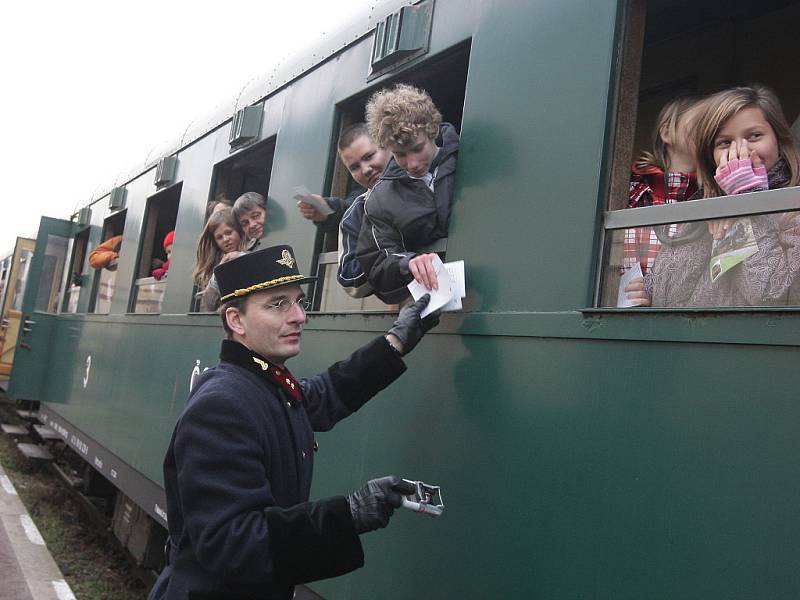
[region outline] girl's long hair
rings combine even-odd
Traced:
[[[797,186],[800,182],[800,152],[794,140],[777,96],[767,87],[760,85],[730,88],[719,92],[707,98],[695,124],[697,170],[698,184],[704,191],[704,197],[713,197],[725,195],[719,187],[714,178],[717,166],[714,157],[715,140],[720,130],[729,119],[745,108],[755,107],[760,109],[776,135],[780,157],[786,161],[789,171],[789,180],[786,186]]]
[[[662,134],[668,134],[669,138],[674,140],[678,134],[678,124],[680,119],[697,104],[697,100],[690,97],[678,97],[664,105],[658,115],[652,137],[652,151],[643,151],[635,162],[637,167],[656,167],[665,172],[669,169],[669,155],[667,145],[662,138]]]
[[[224,254],[217,245],[214,239],[214,233],[219,226],[225,224],[235,230],[240,235],[240,251],[244,246],[245,234],[235,217],[231,208],[224,208],[212,214],[208,220],[199,238],[197,249],[197,260],[193,275],[194,282],[201,288],[205,288],[213,272],[214,267],[218,264]]]

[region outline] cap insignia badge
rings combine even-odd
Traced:
[[[252,357],[253,361],[261,367],[263,371],[267,371],[269,367],[268,363],[256,357]]]
[[[284,249],[282,252],[281,259],[276,260],[276,263],[283,265],[291,269],[294,265],[295,261],[294,259],[288,250]]]

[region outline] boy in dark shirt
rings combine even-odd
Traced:
[[[406,285],[415,279],[430,289],[438,287],[432,261],[435,254],[419,252],[439,239],[447,237],[459,143],[459,137],[452,124],[441,122],[441,115],[427,92],[405,84],[398,84],[392,88],[379,91],[370,98],[366,108],[367,125],[375,142],[392,153],[392,158],[382,176],[368,195],[364,206],[365,216],[358,242],[357,257],[377,294],[386,302],[404,302],[409,296]]]

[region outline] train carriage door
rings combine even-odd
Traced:
[[[69,245],[74,232],[74,224],[69,221],[42,217],[33,254],[27,276],[27,284],[21,304],[21,322],[8,391],[8,395],[15,400],[40,400],[49,362],[53,327],[58,309]]]
[[[8,381],[11,372],[20,325],[22,313],[22,300],[34,250],[35,240],[23,238],[18,238],[13,254],[8,257],[5,273],[2,304],[2,312],[0,316],[0,384]]]

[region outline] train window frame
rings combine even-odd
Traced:
[[[91,314],[110,314],[113,298],[113,290],[111,296],[108,300],[108,311],[98,310],[99,300],[102,285],[107,285],[108,278],[114,280],[119,273],[118,270],[113,271],[113,277],[107,277],[108,270],[104,268],[100,269],[92,269],[94,274],[87,312]],[[103,227],[101,232],[100,243],[118,235],[123,235],[125,222],[127,217],[127,207],[114,212],[105,218],[103,223]],[[114,287],[113,280],[110,286]],[[120,256],[122,251],[120,247]]]
[[[376,90],[389,87],[397,83],[409,83],[428,91],[443,115],[443,121],[453,123],[460,134],[463,122],[463,113],[471,54],[471,38],[411,65],[405,69],[391,73],[389,78],[378,81],[369,81],[372,85],[337,103],[333,123],[334,134],[331,141],[326,197],[346,198],[357,185],[338,155],[338,139],[345,128],[363,119],[366,102]],[[317,277],[312,293],[314,311],[325,313],[375,313],[396,311],[399,306],[385,304],[372,295],[362,298],[353,298],[339,285],[335,275],[338,262],[339,228],[329,234],[317,228],[312,265],[312,271]],[[444,259],[447,246],[447,238],[442,238],[430,246],[420,250],[440,253]],[[448,85],[455,80],[457,85]]]
[[[77,314],[80,303],[81,291],[88,276],[87,268],[88,266],[89,242],[91,227],[87,225],[79,230],[72,237],[70,241],[67,275],[64,286],[63,295],[59,312],[67,314]]]
[[[212,174],[208,202],[214,200],[218,195],[223,194],[234,203],[239,196],[247,191],[255,191],[263,195],[267,203],[267,218],[265,224],[263,237],[268,236],[270,203],[268,194],[271,181],[277,143],[277,135],[272,135],[267,138],[256,143],[243,147],[235,153],[214,164],[212,168]],[[240,191],[235,193],[230,189],[234,186],[230,179],[231,173],[254,165],[262,165],[261,169],[266,173],[261,177],[266,179],[261,183],[259,189],[251,189],[247,186],[246,177],[238,180]],[[189,310],[189,314],[198,314],[202,315],[217,314],[213,311],[200,311],[200,305],[199,290],[197,284],[192,280],[192,291]],[[201,231],[205,228],[207,218],[203,223]]]
[[[175,229],[179,212],[182,189],[182,182],[178,182],[151,195],[147,199],[138,242],[137,253],[127,312],[131,314],[160,314],[161,308],[167,285],[167,277],[157,281],[151,274],[152,269],[150,265],[166,233]],[[168,227],[164,226],[164,217],[173,224]],[[136,310],[145,307],[147,310]],[[158,310],[148,310],[153,307]],[[139,295],[146,292],[144,297]]]
[[[277,135],[271,135],[265,139],[253,144],[244,147],[216,163],[212,167],[212,175],[208,201],[212,200],[218,195],[223,193],[233,202],[243,193],[247,191],[256,191],[267,197],[270,182],[272,178],[272,172],[277,142]],[[226,171],[236,172],[253,165],[251,163],[257,163],[261,155],[268,156],[268,168],[264,169],[266,173],[266,182],[261,184],[262,191],[258,189],[246,189],[246,178],[242,179],[237,187],[242,189],[236,193],[231,189],[235,184],[226,178],[231,177]]]
[[[633,161],[641,85],[641,71],[646,50],[645,41],[647,14],[647,0],[628,0],[621,5],[619,22],[615,84],[609,103],[615,108],[610,111],[606,179],[603,183],[605,208],[600,210],[600,228],[592,304],[582,312],[618,312],[646,314],[656,312],[684,312],[696,310],[719,312],[749,312],[769,310],[794,311],[800,310],[800,306],[734,306],[686,307],[616,307],[616,300],[620,273],[608,272],[620,261],[611,257],[613,232],[624,229],[777,213],[800,210],[800,187],[783,188],[733,196],[724,196],[632,209],[627,207],[630,167]],[[774,10],[796,10],[800,8],[800,2],[786,2],[777,8],[769,6],[756,16],[764,17]],[[680,79],[671,83],[673,89],[684,82]],[[800,116],[793,126],[800,128]]]

